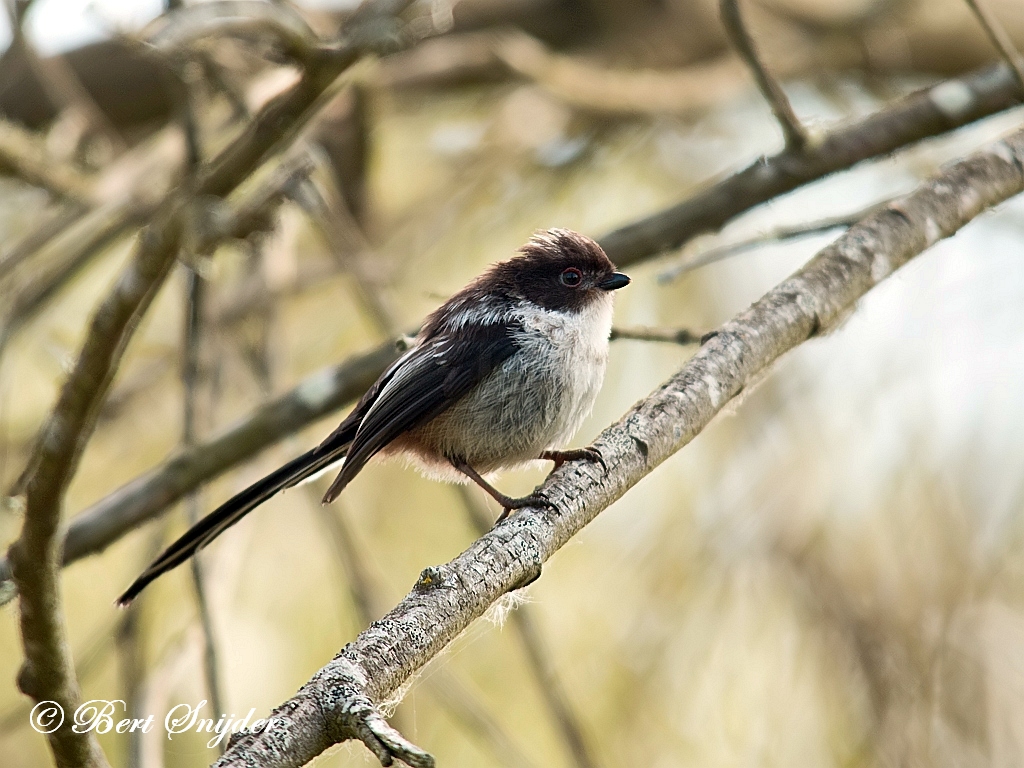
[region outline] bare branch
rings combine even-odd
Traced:
[[[613,327],[611,334],[611,340],[632,340],[670,343],[682,345],[698,344],[703,334],[686,329],[663,328],[647,327]]]
[[[48,156],[42,141],[30,132],[5,120],[0,120],[0,170],[16,175],[27,182],[75,203],[87,202],[91,195],[89,179],[70,165],[56,162]]]
[[[740,56],[751,70],[762,94],[769,104],[784,134],[786,150],[795,153],[800,152],[808,142],[807,132],[795,114],[786,94],[759,57],[753,39],[744,24],[739,8],[739,0],[720,0],[720,10],[723,23],[732,43]]]
[[[673,263],[658,275],[658,281],[666,284],[681,275],[699,268],[760,247],[764,245],[820,234],[834,230],[847,228],[887,205],[888,201],[880,202],[850,214],[824,218],[802,224],[776,227],[752,237],[735,242],[724,244],[690,256],[686,256]]]
[[[48,242],[70,226],[84,214],[84,209],[78,205],[66,205],[45,213],[35,222],[36,228],[0,252],[0,280],[6,276],[20,264],[34,254]]]
[[[95,208],[49,239],[33,254],[41,264],[10,300],[0,316],[0,352],[15,332],[34,316],[43,305],[72,279],[105,247],[121,236],[129,229],[154,213],[156,206],[131,199],[124,199]]]
[[[579,109],[602,114],[687,114],[719,103],[731,93],[740,93],[744,85],[744,67],[734,56],[725,56],[673,71],[631,71],[597,66],[578,57],[552,53],[539,41],[523,32],[505,32],[494,39],[493,48],[498,60],[514,72],[536,83],[562,102]],[[429,69],[421,75],[404,75],[396,70],[401,66],[419,65],[420,59],[410,52],[410,60],[396,62],[383,73],[398,86],[430,75]],[[447,43],[445,38],[435,42],[439,50],[445,41],[451,48],[460,43],[468,49],[467,56],[480,55],[474,50],[483,43],[466,35],[454,43]],[[428,51],[423,55],[444,54],[444,50]]]
[[[295,766],[304,764],[335,743],[352,738],[362,740],[385,763],[396,757],[414,766],[432,765],[432,759],[389,728],[376,710],[376,703],[394,696],[400,686],[502,596],[536,579],[544,562],[599,513],[696,436],[729,401],[787,351],[835,326],[867,291],[938,240],[951,235],[986,209],[1024,190],[1024,130],[948,168],[944,173],[857,225],[788,279],[710,336],[702,348],[673,377],[600,435],[597,443],[608,469],[587,463],[567,464],[552,474],[541,490],[555,507],[523,509],[495,527],[450,563],[425,569],[410,593],[390,612],[345,647],[291,699],[273,712],[275,728],[235,735],[216,768]]]
[[[197,422],[198,390],[202,377],[200,360],[205,301],[205,281],[196,269],[189,267],[187,273],[186,310],[181,377],[184,392],[183,409],[182,446],[186,449],[196,444]],[[204,642],[204,676],[213,713],[225,712],[220,684],[220,667],[212,618],[208,603],[203,560],[199,556],[191,558],[190,567],[198,614]],[[201,500],[199,492],[195,491],[186,498],[186,508],[189,525],[194,525],[201,516]]]
[[[20,598],[21,630],[26,657],[18,677],[19,688],[37,701],[52,700],[66,712],[75,712],[81,700],[67,644],[59,591],[60,559],[58,530],[63,496],[95,424],[97,414],[131,334],[168,273],[176,255],[181,234],[178,211],[171,210],[142,239],[136,253],[113,290],[93,316],[82,351],[43,430],[24,476],[26,510],[21,534],[7,553]],[[58,766],[107,766],[106,760],[93,734],[77,733],[67,723],[47,736]]]
[[[442,667],[435,670],[420,683],[456,721],[486,744],[496,759],[509,768],[528,768],[532,763],[490,714],[482,701]],[[344,574],[361,627],[366,627],[385,610],[380,592],[359,552],[343,508],[323,506],[320,502],[324,488],[318,490],[311,484],[305,486],[310,503],[318,512],[317,516],[327,530],[335,555]],[[396,718],[400,711],[390,718],[393,724],[402,727]]]
[[[273,305],[282,299],[300,295],[308,291],[322,287],[325,281],[344,272],[344,266],[336,262],[316,264],[299,270],[295,277],[282,285],[263,290],[252,289],[243,291],[216,309],[211,320],[215,325],[228,326],[241,322],[251,315],[259,311],[267,304]]]
[[[241,137],[226,149],[200,178],[199,188],[202,194],[223,196],[232,190],[238,178],[242,178],[276,147],[287,146],[312,116],[311,108],[331,85],[340,73],[358,60],[365,53],[380,53],[399,48],[405,42],[400,37],[401,25],[396,16],[411,4],[411,0],[366,0],[350,18],[340,43],[335,47],[324,46],[311,53],[306,63],[304,75],[292,89],[270,101]]]
[[[150,44],[163,52],[174,53],[201,39],[213,36],[260,36],[269,32],[282,44],[287,53],[304,62],[320,44],[318,38],[302,17],[289,4],[264,2],[257,0],[214,0],[200,4],[184,6],[155,20],[143,34]]]
[[[1024,90],[1024,63],[1012,40],[1001,23],[988,8],[984,0],[965,0],[975,14],[991,40],[1006,62],[1011,68],[1015,74],[1019,84]]]
[[[618,229],[600,238],[601,245],[616,264],[626,266],[655,254],[677,248],[697,235],[716,230],[742,212],[799,187],[866,160],[881,157],[920,140],[949,131],[1019,104],[1022,92],[1014,74],[1006,65],[998,65],[961,78],[949,80],[911,94],[873,115],[834,130],[798,154],[787,150],[777,155],[759,160],[750,166],[680,203]]]

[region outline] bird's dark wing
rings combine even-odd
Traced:
[[[512,334],[519,327],[505,323],[481,326],[469,326],[459,331],[457,336],[442,334],[426,341],[400,360],[388,382],[384,383],[361,419],[341,471],[324,496],[324,504],[333,501],[370,458],[403,433],[427,422],[453,405],[518,350]]]

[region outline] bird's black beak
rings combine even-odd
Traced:
[[[598,283],[597,287],[603,290],[608,291],[616,290],[626,286],[631,282],[630,278],[626,275],[620,272],[616,272]]]

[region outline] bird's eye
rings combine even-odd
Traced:
[[[579,286],[582,281],[582,274],[580,270],[575,268],[567,268],[561,273],[560,278],[561,283],[566,286],[572,288]]]

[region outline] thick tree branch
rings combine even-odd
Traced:
[[[561,734],[570,758],[578,768],[596,768],[600,765],[587,741],[581,722],[562,684],[557,670],[536,623],[534,613],[529,605],[523,604],[514,611],[510,618],[520,640],[542,696]],[[479,493],[464,485],[457,487],[465,509],[479,536],[486,534],[492,526],[493,521]]]
[[[78,359],[43,430],[24,477],[25,515],[21,534],[7,552],[20,597],[22,638],[26,657],[18,676],[19,688],[37,701],[53,700],[67,713],[76,711],[81,699],[67,643],[59,592],[60,562],[58,530],[64,494],[95,424],[97,414],[131,334],[172,266],[181,236],[179,211],[172,210],[143,238],[137,252],[113,290],[94,315]],[[92,733],[77,733],[66,723],[47,736],[58,766],[107,766],[106,760]]]
[[[831,131],[820,141],[800,152],[785,151],[772,157],[764,158],[685,201],[618,229],[600,239],[600,243],[616,265],[626,266],[655,254],[675,249],[699,234],[718,230],[731,219],[755,206],[840,170],[847,169],[863,161],[883,156],[920,140],[941,134],[1017,105],[1024,94],[1009,67],[1001,64],[961,78],[950,80],[911,94],[875,114]]]
[[[444,668],[435,670],[425,682],[425,686],[431,695],[469,734],[477,736],[499,762],[509,768],[529,768],[532,764],[501,726],[491,715],[485,703],[476,696],[451,673]],[[346,509],[321,505],[320,500],[326,488],[310,485],[305,486],[310,503],[318,508],[318,517],[324,526],[345,579],[361,627],[365,627],[386,610],[379,585],[375,583],[365,563],[346,518]],[[397,727],[401,727],[401,721],[397,719],[401,712],[397,712],[389,718]]]
[[[299,690],[298,694],[273,712],[276,725],[261,732],[236,735],[216,768],[299,766],[334,744],[347,739],[362,739],[387,766],[394,757],[414,766],[433,765],[432,759],[387,726],[375,705],[393,696],[402,684],[499,599],[537,578],[543,563],[599,513],[696,436],[727,403],[785,352],[835,326],[868,290],[937,241],[951,235],[986,209],[1024,190],[1024,130],[958,163],[914,192],[859,223],[793,275],[717,331],[681,370],[597,438],[607,469],[588,463],[570,463],[553,473],[541,490],[556,506],[518,511],[447,564],[425,569],[410,593],[386,616],[374,623]]]

